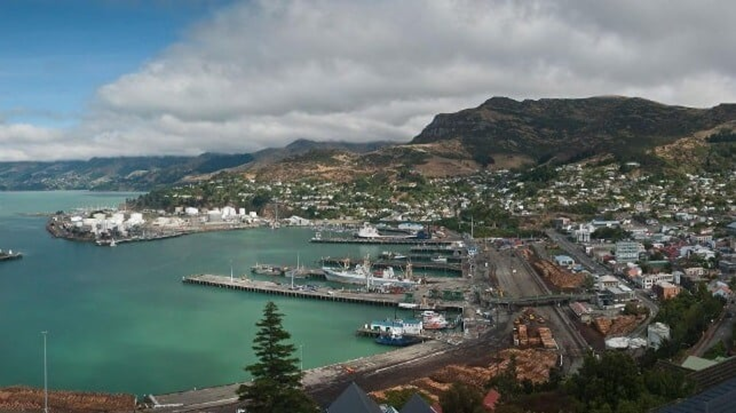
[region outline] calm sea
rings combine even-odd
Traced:
[[[284,324],[303,353],[304,367],[310,368],[386,351],[369,339],[354,337],[354,329],[373,319],[393,316],[393,309],[272,297],[262,295],[183,285],[180,277],[195,273],[229,274],[231,261],[236,274],[246,273],[254,263],[295,264],[298,253],[302,262],[314,265],[319,256],[378,255],[379,247],[309,244],[313,231],[302,229],[260,229],[200,234],[147,243],[123,244],[113,248],[53,239],[44,230],[45,218],[28,214],[83,207],[114,206],[135,194],[64,191],[60,192],[0,192],[0,249],[13,249],[25,253],[22,260],[0,263],[0,386],[19,384],[43,386],[43,343],[41,331],[48,331],[49,388],[134,393],[140,395],[237,382],[248,378],[242,367],[254,361],[251,346],[256,322],[266,301],[273,299],[285,315]]]

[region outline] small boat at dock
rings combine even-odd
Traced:
[[[251,273],[259,275],[280,275],[284,272],[281,267],[268,264],[261,264],[257,263],[251,267]]]
[[[406,260],[408,256],[400,253],[389,251],[383,251],[380,256],[381,259],[388,260]]]

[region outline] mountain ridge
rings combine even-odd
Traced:
[[[85,160],[0,162],[0,190],[57,190],[62,189],[115,190],[149,190],[158,186],[174,184],[193,180],[204,179],[221,172],[244,170],[255,164],[269,164],[314,150],[337,149],[361,153],[385,146],[388,142],[351,143],[336,141],[320,142],[303,139],[299,139],[282,148],[269,148],[251,153],[231,154],[208,152],[195,156],[135,156],[95,157]]]
[[[347,181],[366,176],[396,177],[414,173],[427,177],[467,175],[488,169],[522,169],[540,165],[559,164],[609,157],[621,162],[635,161],[646,167],[667,167],[693,171],[703,167],[717,168],[736,163],[736,144],[729,139],[711,140],[710,136],[717,133],[734,134],[736,129],[736,104],[724,103],[706,109],[667,105],[642,98],[617,96],[600,96],[591,98],[518,100],[505,97],[492,97],[476,107],[436,115],[430,123],[408,143],[377,142],[355,143],[298,139],[282,148],[270,148],[247,154],[221,154],[207,153],[194,157],[171,157],[93,158],[87,161],[37,162],[0,162],[0,190],[22,189],[149,190],[157,186],[206,181],[222,173],[239,174],[255,180],[284,180],[315,179]],[[677,153],[678,148],[689,148],[693,153]]]
[[[452,139],[457,139],[475,155],[474,159],[486,167],[494,162],[494,157],[506,154],[529,155],[539,164],[553,157],[563,162],[590,154],[599,154],[607,151],[617,155],[625,155],[627,146],[633,146],[634,152],[649,150],[656,146],[669,143],[699,131],[713,128],[736,118],[736,104],[723,104],[707,109],[690,108],[682,106],[671,106],[641,98],[631,98],[618,96],[569,99],[546,99],[518,101],[503,97],[492,97],[476,107],[453,113],[438,114],[410,143],[423,144]]]

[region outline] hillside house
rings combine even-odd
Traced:
[[[665,300],[673,298],[677,296],[681,292],[681,287],[678,286],[666,281],[662,281],[655,284],[652,289],[657,296],[660,300]]]

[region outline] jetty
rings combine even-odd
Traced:
[[[412,238],[390,237],[362,238],[338,237],[329,238],[323,237],[312,237],[309,242],[316,243],[339,244],[360,244],[383,245],[418,245],[422,244],[445,245],[451,245],[454,240],[440,239],[426,239]]]
[[[418,305],[410,307],[406,307],[409,303],[405,302],[408,295],[413,297],[414,293],[393,294],[343,289],[334,289],[318,288],[314,286],[294,285],[293,288],[289,282],[282,283],[271,281],[265,281],[210,274],[197,274],[183,277],[182,282],[186,284],[219,288],[287,297],[319,300],[336,302],[400,308],[411,308],[416,311],[425,310],[463,312],[464,308],[462,304],[453,302],[449,300],[438,300],[444,297],[432,297],[439,301],[432,307]]]
[[[397,307],[404,295],[394,295],[374,293],[355,292],[347,290],[323,290],[312,287],[296,286],[292,288],[290,284],[229,277],[209,274],[198,274],[182,278],[182,283],[250,292],[298,298],[303,298],[327,301],[361,304],[390,307]]]

